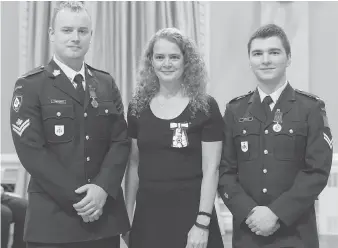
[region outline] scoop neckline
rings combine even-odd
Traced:
[[[190,100],[188,103],[181,113],[176,116],[176,117],[168,119],[161,118],[155,115],[151,108],[150,103],[149,105],[149,109],[151,113],[156,119],[164,121],[170,121],[174,120],[178,118],[186,111],[187,111],[188,108],[190,104]]]

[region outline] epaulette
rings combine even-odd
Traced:
[[[89,69],[95,71],[101,72],[105,74],[108,74],[109,76],[109,72],[108,72],[94,68],[91,66],[87,64],[86,64]]]
[[[37,67],[26,73],[19,77],[20,78],[24,78],[28,77],[32,75],[35,75],[36,74],[44,71],[44,66],[41,66]]]
[[[296,92],[303,95],[316,100],[321,100],[321,98],[313,94],[300,90],[299,89],[295,89]]]
[[[243,95],[233,98],[229,103],[231,103],[238,100],[250,95],[254,93],[254,91],[249,91],[249,92]]]

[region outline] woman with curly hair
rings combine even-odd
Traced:
[[[129,165],[126,174],[126,203],[129,216],[132,221],[132,231],[124,237],[131,248],[223,248],[223,244],[214,207],[214,202],[218,180],[218,170],[222,145],[222,138],[223,120],[215,99],[206,94],[207,74],[204,62],[193,41],[174,28],[167,28],[159,31],[152,37],[147,46],[140,64],[137,89],[128,107],[128,132],[132,140],[132,146]],[[133,209],[136,201],[135,214]]]

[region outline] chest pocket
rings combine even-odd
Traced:
[[[51,143],[57,143],[68,142],[74,139],[74,110],[72,105],[46,105],[42,107],[42,116],[45,134],[46,140]]]
[[[234,129],[233,136],[235,143],[238,159],[239,160],[241,161],[246,160],[253,160],[257,158],[258,158],[259,154],[260,136],[260,123],[251,122],[249,123],[244,123],[246,124],[239,123],[239,125]]]
[[[303,160],[305,155],[305,151],[307,138],[307,124],[303,122],[289,122],[282,124],[282,128],[280,132],[274,132],[275,137],[274,148],[274,154],[276,159],[281,160]]]
[[[113,124],[116,120],[119,114],[117,110],[113,101],[106,101],[102,102],[99,102],[99,105],[97,109],[97,117],[95,120],[95,126],[94,128],[95,132],[94,137],[101,139],[109,139],[111,134],[111,129],[113,128]]]

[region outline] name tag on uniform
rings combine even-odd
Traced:
[[[51,104],[66,104],[66,100],[51,99]]]
[[[62,136],[64,133],[64,125],[55,125],[55,135],[60,136]]]

